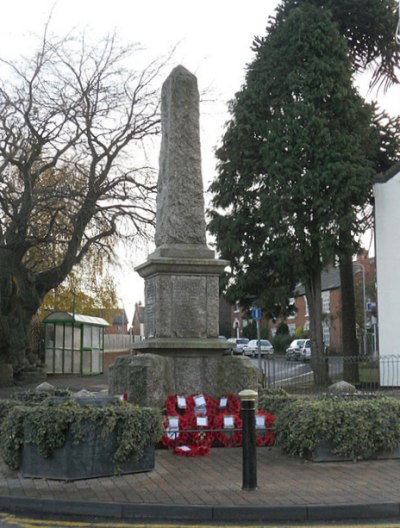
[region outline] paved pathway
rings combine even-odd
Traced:
[[[278,448],[258,448],[258,490],[250,492],[242,490],[241,456],[242,452],[240,448],[227,449],[215,448],[209,457],[193,458],[179,457],[165,450],[156,450],[156,467],[152,472],[70,482],[24,478],[2,464],[0,471],[0,496],[20,496],[47,499],[98,501],[182,505],[257,505],[280,506],[330,504],[354,504],[374,502],[400,502],[400,461],[379,461],[352,463],[327,463],[319,464],[291,459],[281,454]]]

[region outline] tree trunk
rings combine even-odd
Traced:
[[[314,373],[314,382],[317,387],[326,387],[330,384],[328,359],[325,354],[323,341],[322,320],[321,282],[321,275],[320,271],[314,273],[308,282],[305,285],[306,295],[309,307],[310,323],[311,353],[311,366]]]
[[[352,256],[351,254],[345,254],[340,259],[341,298],[342,314],[342,331],[343,363],[343,379],[348,382],[353,383],[359,383],[359,378],[358,365],[357,361],[358,357],[358,345],[356,333],[356,317],[355,306],[354,283]]]
[[[18,375],[22,370],[38,366],[38,358],[32,356],[30,352],[30,326],[32,318],[35,314],[40,306],[42,298],[37,291],[34,282],[28,273],[24,273],[15,266],[13,273],[6,273],[4,267],[1,271],[0,282],[0,363],[4,365],[12,365],[13,375]]]

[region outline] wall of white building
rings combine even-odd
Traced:
[[[400,296],[400,165],[392,177],[383,182],[374,184],[375,208],[375,231],[377,278],[377,292],[379,327],[379,354],[382,359],[380,367],[380,381],[382,386],[400,386],[400,352],[399,337],[400,333],[399,320]],[[395,355],[399,357],[397,361],[387,361],[383,359]]]

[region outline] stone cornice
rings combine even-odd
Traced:
[[[135,268],[141,277],[146,278],[156,274],[194,274],[215,275],[219,275],[223,272],[224,268],[231,264],[228,260],[208,259],[185,259],[161,257],[159,258],[150,258],[149,260]]]

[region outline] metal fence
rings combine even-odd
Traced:
[[[282,388],[289,392],[304,393],[311,393],[324,392],[329,384],[342,380],[350,382],[360,390],[369,391],[375,391],[400,390],[400,356],[383,356],[379,357],[367,356],[325,356],[316,363],[296,361],[289,361],[283,356],[264,356],[261,361],[262,383],[265,388],[275,389]],[[317,371],[327,380],[324,384],[317,383],[320,378]]]

